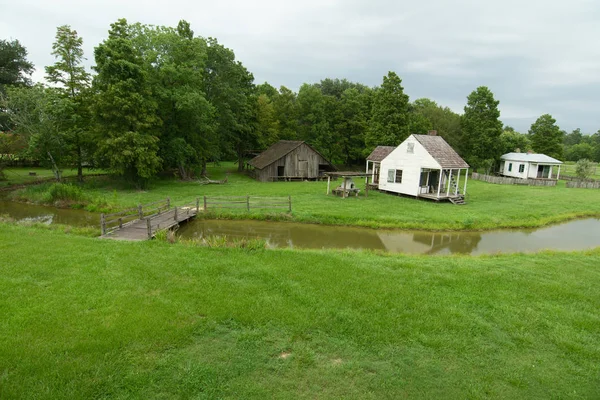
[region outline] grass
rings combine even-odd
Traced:
[[[6,180],[0,180],[0,188],[7,186],[24,184],[41,180],[50,179],[54,177],[52,170],[38,167],[34,167],[30,168],[6,168],[2,169]],[[71,177],[77,175],[77,169],[63,169],[63,177]],[[99,170],[90,170],[84,169],[84,175],[102,173],[105,171]],[[30,172],[34,172],[36,175],[29,175]]]
[[[588,399],[600,397],[600,317],[597,311],[600,304],[600,251],[477,257],[426,257],[384,256],[365,253],[279,250],[215,249],[160,242],[127,243],[72,236],[37,228],[2,224],[0,230],[0,354],[0,398],[220,398],[224,399],[435,398],[455,399],[506,398],[561,398]]]
[[[565,162],[561,168],[561,174],[565,174],[566,175],[575,177],[576,175],[576,162],[568,161],[566,162]],[[595,164],[596,168],[595,166],[594,173],[589,177],[592,179],[600,179],[600,166],[599,164]]]

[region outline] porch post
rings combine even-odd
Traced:
[[[549,177],[547,178],[552,179],[552,174],[553,166],[550,166],[549,173]]]
[[[330,175],[327,175],[327,195],[331,194],[330,193],[330,177],[331,179]]]
[[[456,184],[455,189],[455,196],[459,195],[458,194],[461,172],[463,170],[459,169],[458,171],[458,175]]]
[[[466,196],[467,185],[468,175],[469,169],[467,168],[466,170],[465,181],[464,185],[463,196]]]
[[[449,197],[451,181],[452,177],[452,169],[450,169],[447,185],[447,192],[446,196]]]
[[[369,160],[367,160],[366,163],[366,169],[365,173],[368,174],[369,172]],[[365,183],[368,184],[368,176],[366,176],[365,179]]]
[[[561,166],[559,165],[558,167],[557,178],[555,179],[559,180],[560,176],[560,172]]]
[[[437,197],[439,198],[440,194],[442,181],[443,169],[440,169],[440,176],[439,180],[438,189]]]

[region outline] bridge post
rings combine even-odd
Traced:
[[[174,209],[174,220],[177,221],[178,221],[178,209],[176,206]]]
[[[292,213],[290,212],[292,212],[292,208],[291,195],[289,195],[288,198],[288,203],[289,207],[288,208],[288,212]]]
[[[146,219],[147,223],[147,231],[148,239],[151,239],[152,237],[151,219],[149,218]]]
[[[167,209],[171,208],[170,207],[170,197],[167,197],[166,202]]]
[[[123,226],[122,221],[122,217],[120,217],[119,220],[119,227],[121,230]]]
[[[205,194],[203,197],[203,203],[204,211],[206,211],[207,207],[207,198]]]
[[[199,198],[196,198],[196,213],[199,213]]]
[[[103,212],[101,215],[101,234],[104,235],[106,234],[106,228],[105,215]]]
[[[250,196],[248,195],[247,194],[246,199],[247,211],[250,211]]]
[[[139,204],[138,207],[138,213],[140,221],[142,218],[143,220],[143,208],[141,204]]]

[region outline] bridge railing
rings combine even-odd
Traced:
[[[140,204],[136,207],[123,210],[119,212],[107,214],[101,214],[101,234],[105,235],[127,226],[139,220],[140,220],[162,214],[170,209],[170,198],[165,198],[167,199],[145,204]]]
[[[151,239],[156,232],[162,229],[167,229],[175,223],[179,223],[181,219],[188,219],[199,212],[200,204],[200,200],[198,197],[195,201],[174,207],[170,210],[168,210],[174,214],[166,221],[160,218],[162,213],[155,214],[146,218],[146,226],[148,238]],[[163,226],[161,229],[161,222]]]

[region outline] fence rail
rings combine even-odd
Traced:
[[[156,215],[159,215],[170,208],[170,198],[143,205],[141,204],[136,207],[126,209],[119,212],[107,214],[101,214],[101,230],[102,236],[128,226],[142,219]]]
[[[488,175],[476,173],[474,172],[472,175],[472,179],[486,182],[495,184],[510,185],[518,185],[541,186],[556,186],[557,182],[556,180],[546,179],[523,179]]]
[[[596,189],[600,189],[600,181],[591,182],[585,181],[567,181],[566,183],[566,187],[569,188],[579,188]]]
[[[288,212],[292,212],[292,201],[291,196],[283,197],[271,197],[249,196],[217,196],[213,197],[207,196],[203,196],[203,210],[236,209],[250,211],[254,209],[284,209]]]

